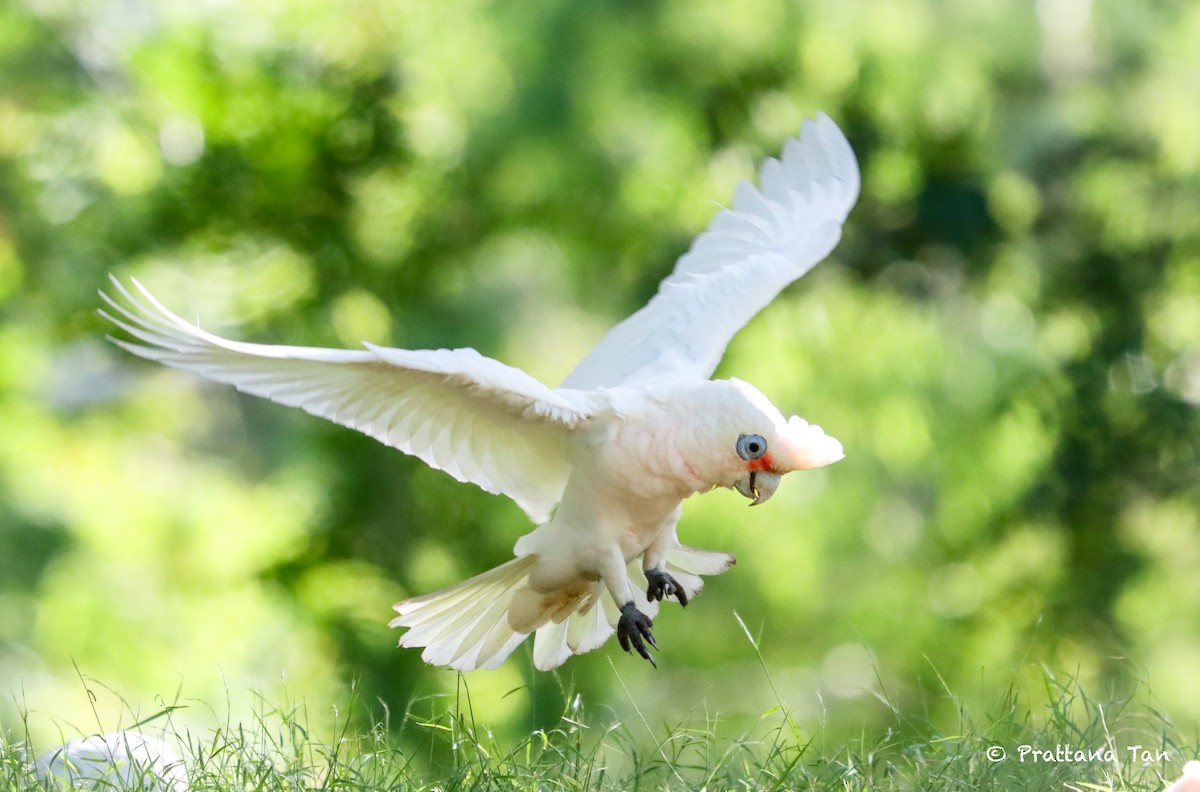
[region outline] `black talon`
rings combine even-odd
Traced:
[[[639,655],[648,661],[656,668],[657,664],[646,648],[646,641],[657,650],[657,646],[651,631],[652,620],[636,608],[634,602],[630,601],[621,607],[621,614],[617,627],[617,634],[621,647],[627,652],[634,648]]]
[[[652,569],[644,571],[648,582],[647,597],[650,601],[660,600],[673,595],[677,598],[681,606],[686,606],[688,602],[687,596],[682,586],[668,573],[662,570]]]

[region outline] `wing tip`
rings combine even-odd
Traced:
[[[848,186],[844,200],[846,214],[858,198],[861,180],[857,159],[846,135],[837,123],[825,112],[821,111],[817,114],[810,127],[829,167],[831,177]]]

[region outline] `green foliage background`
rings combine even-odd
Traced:
[[[503,562],[527,524],[519,510],[348,430],[135,360],[105,342],[96,293],[110,272],[138,277],[169,305],[215,331],[268,343],[474,347],[555,385],[607,327],[642,304],[733,187],[820,109],[842,125],[861,159],[865,188],[838,250],[738,336],[718,374],[751,380],[781,407],[821,424],[847,446],[845,462],[789,478],[771,503],[750,513],[738,495],[719,491],[687,503],[681,533],[689,543],[736,552],[740,562],[684,612],[669,606],[655,624],[663,651],[658,672],[610,647],[572,661],[556,676],[534,674],[523,650],[499,671],[467,675],[476,715],[502,732],[549,722],[571,690],[620,715],[637,706],[649,721],[748,721],[782,700],[801,722],[831,730],[884,729],[899,712],[953,720],[952,699],[991,707],[1026,670],[1042,664],[1109,691],[1147,680],[1159,707],[1188,723],[1200,717],[1200,495],[1200,47],[1200,3],[1156,1],[684,0],[657,3],[277,1],[269,3],[12,0],[0,5],[0,682],[0,723],[48,735],[120,705],[89,702],[77,675],[100,680],[137,710],[164,699],[232,707],[279,682],[317,708],[346,700],[349,685],[399,711],[416,697],[457,688],[454,673],[427,668],[385,627],[391,604]],[[769,677],[733,613],[759,641]]]

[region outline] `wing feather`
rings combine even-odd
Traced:
[[[585,390],[643,383],[666,378],[709,378],[732,337],[785,287],[827,256],[840,238],[842,224],[858,196],[860,179],[856,160],[847,140],[832,120],[821,114],[815,121],[804,121],[800,137],[786,142],[780,159],[767,159],[760,168],[759,188],[744,182],[735,189],[732,209],[721,210],[667,277],[650,303],[611,330],[564,381],[563,387]]]
[[[112,339],[128,352],[291,406],[360,431],[416,457],[458,479],[513,498],[536,522],[545,521],[560,497],[570,469],[562,443],[567,434],[596,410],[596,396],[574,391],[550,389],[523,372],[469,350],[406,350],[367,345],[366,350],[340,350],[254,344],[223,339],[188,323],[169,311],[135,280],[136,295],[114,277],[112,286],[120,299],[101,293],[111,310],[100,313],[135,340]]]

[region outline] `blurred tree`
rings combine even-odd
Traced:
[[[76,715],[88,703],[67,684],[72,664],[138,699],[176,689],[210,702],[279,674],[311,701],[338,700],[347,677],[397,708],[418,694],[456,689],[454,675],[426,669],[385,627],[390,603],[501,562],[527,524],[518,510],[349,431],[130,360],[105,344],[95,294],[109,271],[136,275],[179,312],[239,337],[312,345],[473,346],[555,384],[609,325],[641,305],[734,185],[820,109],[845,127],[864,166],[864,193],[839,250],[735,340],[721,375],[744,377],[846,441],[848,460],[788,485],[763,515],[717,493],[688,505],[683,530],[690,542],[737,551],[742,562],[684,614],[667,611],[656,626],[672,653],[653,677],[607,650],[572,662],[559,679],[535,675],[523,659],[469,681],[497,723],[546,722],[570,688],[625,706],[608,658],[639,705],[665,719],[695,716],[697,701],[734,719],[775,704],[731,610],[746,617],[788,702],[802,715],[831,700],[829,728],[892,715],[865,692],[880,689],[900,708],[922,700],[929,663],[951,686],[990,702],[1029,658],[1117,684],[1128,674],[1151,676],[1159,696],[1190,718],[1200,714],[1191,671],[1200,660],[1197,505],[1200,375],[1200,109],[1194,98],[1200,6],[1055,0],[953,4],[900,0],[873,3],[694,0],[653,4],[320,4],[289,0],[269,6],[27,1],[0,6],[0,669],[41,711]]]

